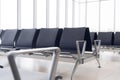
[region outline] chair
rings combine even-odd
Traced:
[[[113,46],[116,47],[120,47],[120,32],[116,32],[114,36],[114,42]]]
[[[62,29],[52,28],[46,28],[48,29],[42,28],[39,33],[38,36],[36,43],[36,48],[50,47],[54,47],[59,45],[59,42],[62,31]]]
[[[9,30],[11,29],[7,30],[5,30],[2,36],[1,41],[1,50],[8,50],[9,52],[9,48],[14,48],[15,47],[15,43],[19,35],[20,31],[21,30],[13,29]]]
[[[21,49],[34,48],[35,46],[35,44],[37,37],[38,30],[34,29],[24,29],[22,30],[21,30],[20,34],[16,42],[15,47],[17,49]]]
[[[1,44],[1,39],[3,35],[4,31],[0,29],[0,46]]]
[[[97,40],[97,33],[95,32],[90,32],[91,42],[93,44],[94,44],[94,40]]]
[[[2,31],[0,28],[0,37],[1,37],[3,29]]]
[[[17,35],[18,36],[20,31],[15,29],[10,30],[9,28],[9,30],[5,30],[2,32],[1,39],[1,46],[0,50],[4,52],[7,52],[11,50],[16,46],[14,45],[17,39]],[[0,64],[0,68],[3,68],[2,64],[1,66]]]
[[[74,68],[72,72],[71,79],[72,80],[72,78],[76,69],[79,64],[83,64],[85,59],[89,58],[87,57],[95,56],[96,59],[99,65],[100,68],[100,64],[97,55],[98,57],[98,54],[99,50],[98,50],[100,45],[100,41],[96,40],[94,46],[95,44],[95,49],[96,50],[92,51],[92,46],[90,36],[89,28],[82,27],[84,28],[64,28],[60,42],[60,46],[59,46],[61,50],[61,55],[65,55],[72,56],[72,58],[76,60]],[[88,53],[88,51],[94,53],[92,54],[88,54],[91,56],[85,56],[86,50]],[[99,44],[96,43],[99,42]]]
[[[97,39],[100,40],[101,40],[101,44],[102,46],[111,47],[113,45],[114,39],[114,33],[112,32],[99,32],[98,35]]]

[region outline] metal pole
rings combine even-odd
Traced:
[[[37,28],[37,0],[33,0],[33,28]]]
[[[100,31],[101,28],[101,0],[99,0],[99,33],[101,30]]]
[[[49,28],[49,0],[46,0],[46,28]]]
[[[87,0],[86,0],[85,5],[85,27],[87,27]]]
[[[0,1],[0,29],[1,27],[1,0]]]
[[[21,0],[17,0],[17,29],[20,29],[21,27]]]
[[[75,25],[75,4],[74,0],[72,0],[72,27],[76,26]]]
[[[80,26],[80,3],[78,3],[78,9],[79,15],[78,18],[79,16],[78,22],[79,20],[79,28]]]
[[[115,32],[116,24],[116,0],[114,0],[114,23],[113,24],[114,28],[114,32]]]
[[[57,8],[56,6],[56,27],[59,28],[59,18],[60,14],[59,16],[60,7],[59,9],[60,5],[58,4],[60,4],[59,0],[56,1],[57,6],[56,4]]]
[[[68,0],[65,0],[65,27],[68,27]]]

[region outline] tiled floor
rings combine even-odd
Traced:
[[[101,52],[100,55],[100,60],[102,67],[103,68],[98,68],[97,65],[98,67],[97,61],[96,63],[95,59],[87,62],[85,64],[79,65],[79,66],[74,76],[73,80],[120,80],[120,54],[111,52]],[[49,61],[36,59],[26,58],[17,58],[17,60],[19,67],[25,69],[35,71],[39,71],[46,72],[50,69],[47,69],[45,68],[46,64],[48,68],[49,64]],[[74,64],[75,63],[66,62],[60,61],[62,62],[59,62],[57,71],[57,75],[61,75],[63,76],[63,80],[70,80],[71,71],[72,71]]]

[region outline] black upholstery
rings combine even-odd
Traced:
[[[1,39],[1,47],[9,48],[13,48],[14,47],[14,43],[16,40],[16,36],[18,35],[19,31],[15,29],[11,30],[5,30],[3,35]]]
[[[76,40],[86,40],[87,42],[86,47],[86,51],[91,51],[92,46],[91,48],[91,42],[89,30],[88,28],[64,28],[60,42],[60,47],[62,51],[71,51],[72,52],[77,51],[76,46]],[[80,47],[82,47],[81,45]]]
[[[36,38],[37,30],[35,29],[24,29],[22,30],[21,30],[20,34],[16,43],[16,46],[14,46],[18,49],[20,49],[33,48],[34,47]]]
[[[94,40],[98,39],[97,38],[97,33],[95,32],[90,32],[91,42],[93,44],[94,44]]]
[[[0,38],[2,38],[4,34],[5,30],[2,30],[0,36]]]
[[[101,40],[101,45],[103,45],[108,46],[113,45],[114,39],[114,33],[112,32],[99,32],[98,35],[97,39],[100,40]]]
[[[114,36],[114,45],[116,46],[120,46],[120,32],[116,32]]]
[[[60,37],[61,35],[62,29],[52,28],[46,28],[48,29],[42,28],[39,33],[37,40],[36,45],[37,48],[46,47],[51,47],[58,46]]]
[[[0,37],[1,39],[2,32],[1,28],[0,31]]]

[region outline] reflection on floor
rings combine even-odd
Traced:
[[[120,67],[120,54],[111,52],[101,52],[100,55],[100,60],[102,67],[103,68],[97,68],[98,65],[96,61],[94,60],[89,61],[84,64],[80,65],[79,66],[76,72],[73,80],[120,80],[120,69],[119,71]],[[45,65],[46,66],[47,64],[47,67],[50,65],[48,60],[43,60],[28,58],[18,57],[16,60],[18,64],[19,68],[21,68],[26,70],[39,71],[46,72],[50,69],[46,69]],[[59,75],[63,76],[63,80],[70,80],[71,71],[72,71],[74,64],[74,63],[60,61],[58,65],[57,74],[58,75]],[[5,61],[4,59],[3,61]]]

